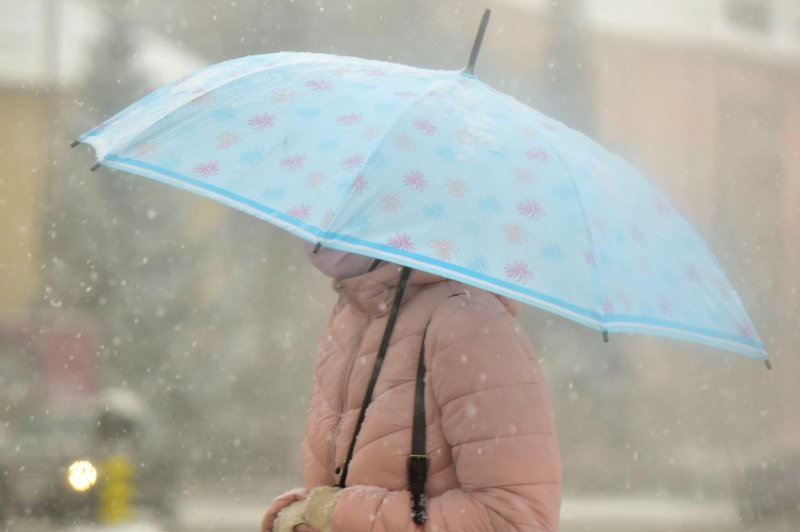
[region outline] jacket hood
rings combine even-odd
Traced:
[[[393,263],[385,263],[373,271],[354,277],[333,282],[332,286],[348,304],[361,313],[378,316],[389,312],[399,283],[402,267]],[[462,284],[438,275],[418,270],[412,269],[401,302],[401,306],[415,294],[426,286],[444,282],[454,283],[455,292],[464,292],[468,294],[472,291],[481,289]],[[519,313],[520,303],[500,295],[492,294],[501,301],[511,314],[515,316]]]

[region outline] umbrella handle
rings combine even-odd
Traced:
[[[482,42],[489,19],[491,13],[491,9],[485,9],[473,46],[467,67],[464,70],[465,74],[474,75],[474,67]]]

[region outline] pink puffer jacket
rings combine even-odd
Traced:
[[[520,305],[497,295],[420,271],[412,271],[382,370],[356,446],[345,488],[338,497],[332,519],[333,532],[401,531],[414,530],[469,531],[555,531],[558,527],[561,473],[559,456],[544,379],[532,349],[514,317]],[[398,266],[388,264],[372,272],[339,283],[344,297],[332,313],[317,359],[302,455],[305,488],[335,484],[347,453],[400,274]],[[406,464],[410,449],[415,380],[423,332],[431,319],[425,342],[427,445],[430,467],[426,488],[428,520],[423,527],[411,522]]]

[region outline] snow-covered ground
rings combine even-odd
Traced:
[[[747,530],[740,524],[733,504],[728,501],[707,501],[638,497],[577,497],[564,500],[560,532],[743,532]],[[251,531],[258,529],[266,500],[253,496],[247,499],[239,497],[216,497],[195,495],[182,501],[174,523],[160,523],[153,519],[141,518],[137,521],[113,526],[83,525],[67,528],[60,526],[50,526],[40,521],[15,522],[8,530],[22,532],[46,532],[60,530],[70,532],[218,532]],[[800,527],[800,523],[782,521],[757,525],[753,530],[761,532],[796,532]]]

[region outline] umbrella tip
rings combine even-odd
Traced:
[[[100,168],[100,163],[97,163],[91,167],[90,170],[92,172],[93,172]]]
[[[474,68],[477,58],[488,23],[491,12],[491,10],[487,8],[484,12],[480,24],[473,46],[467,67],[464,70],[465,74],[474,75]]]
[[[314,253],[312,254],[317,254],[321,248],[322,246],[320,242],[317,242],[314,247],[312,252]]]
[[[609,335],[607,330],[603,330],[602,333],[603,341],[606,343],[610,342],[609,341]]]
[[[71,148],[73,148],[79,145],[80,143],[80,141],[78,140],[74,140],[70,145]]]
[[[772,366],[770,361],[769,359],[765,359],[764,362],[767,369],[768,370],[772,370]]]

